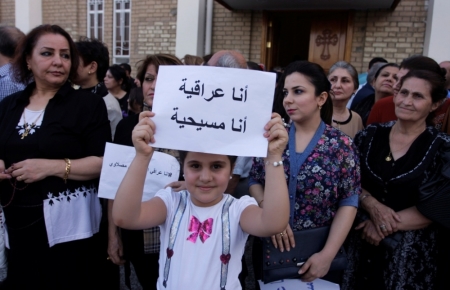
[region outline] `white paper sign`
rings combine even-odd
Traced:
[[[135,148],[130,146],[126,146],[110,143],[106,143],[105,153],[103,157],[103,162],[98,193],[100,198],[114,199],[119,186],[127,172],[128,168],[135,156]],[[167,154],[159,152],[154,152],[148,168],[145,181],[142,201],[148,200],[155,195],[158,190],[162,189],[168,184],[178,180],[180,172],[180,165],[176,158]]]
[[[260,280],[258,280],[261,290],[289,290],[293,289],[298,290],[338,290],[340,289],[339,285],[322,279],[317,279],[312,282],[303,282],[299,279],[286,279],[284,280],[276,281],[266,284],[265,284]]]
[[[155,138],[156,142],[153,146],[162,148],[230,155],[263,157],[267,155],[268,142],[263,135],[265,126],[271,117],[272,108],[275,85],[275,74],[251,70],[203,66],[160,66],[152,110],[155,114],[154,120],[156,127]]]

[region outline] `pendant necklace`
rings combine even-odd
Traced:
[[[42,115],[44,113],[45,109],[41,111],[41,112],[38,116],[36,120],[30,125],[26,122],[25,115],[25,108],[22,115],[23,119],[23,123],[24,131],[21,136],[21,139],[23,139],[28,136],[28,135],[31,130],[31,129],[35,128],[36,124]]]
[[[410,146],[422,133],[426,130],[426,126],[425,129],[409,142],[405,145],[399,149],[395,150],[392,150],[390,144],[389,145],[389,149],[390,149],[388,154],[385,158],[385,161],[388,162],[392,161],[393,159],[392,151],[393,153],[398,152],[402,150],[408,146]],[[390,140],[390,135],[389,137],[389,142]],[[392,133],[392,128],[391,131]]]

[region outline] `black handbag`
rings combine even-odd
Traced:
[[[330,226],[323,227],[293,232],[295,240],[295,248],[291,248],[290,251],[286,251],[282,252],[278,249],[274,247],[271,238],[263,238],[263,275],[262,280],[264,283],[268,283],[279,280],[286,279],[299,278],[300,276],[298,272],[303,264],[314,254],[322,250],[327,240],[330,229]],[[329,272],[341,270],[345,270],[347,263],[347,256],[342,246],[332,262]]]

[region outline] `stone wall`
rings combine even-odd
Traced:
[[[236,50],[242,53],[246,59],[257,62],[260,62],[260,57],[262,33],[262,12],[256,11],[230,11],[218,3],[214,2],[213,26],[212,47],[212,52],[225,49],[230,50]]]
[[[134,76],[137,70],[136,64],[148,54],[161,53],[175,53],[176,30],[176,14],[177,0],[154,0],[138,1],[134,0],[131,4],[130,64],[132,67],[132,73]],[[87,0],[66,1],[62,6],[60,0],[43,0],[43,22],[46,23],[58,24],[70,33],[74,40],[78,40],[80,36],[87,36]],[[109,47],[111,63],[113,61],[113,38],[114,12],[113,1],[109,0],[104,0],[104,27],[103,42]]]
[[[417,54],[422,54],[425,36],[427,14],[428,0],[402,0],[398,5],[394,11],[377,11],[357,12],[355,13],[353,41],[351,59],[352,64],[361,72],[367,70],[369,61],[374,57],[383,57],[392,62],[400,63],[405,58]]]
[[[80,24],[81,7],[84,6],[84,19],[86,19],[86,1],[80,0],[71,1],[49,0],[42,0],[42,18],[43,24],[55,24],[60,26],[64,29],[71,35],[74,40],[78,39],[80,35],[86,35],[86,33],[81,33],[79,22]]]
[[[14,26],[15,24],[15,0],[0,0],[0,25],[5,26],[3,25]]]
[[[140,1],[133,1],[131,17],[132,21],[131,32],[131,58],[130,63],[134,68],[138,61],[144,58],[147,54],[166,53],[175,54],[176,38],[176,16],[177,0],[162,0],[158,1],[150,0],[144,1]]]

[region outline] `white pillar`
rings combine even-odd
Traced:
[[[200,56],[204,56],[205,32],[206,0],[178,0],[177,8],[176,43],[176,49],[175,53],[177,57],[182,58],[186,54],[190,54]]]
[[[450,7],[450,0],[429,0],[427,21],[425,38],[424,49],[424,55],[432,58],[438,62],[438,63],[445,60],[450,60],[450,33],[449,35],[450,19],[449,15]]]
[[[207,0],[206,15],[205,37],[205,49],[204,54],[206,55],[212,53],[212,36],[213,16],[213,9],[214,1],[212,0]]]
[[[42,0],[15,0],[15,26],[25,33],[27,33],[32,29],[37,26],[42,24]]]

